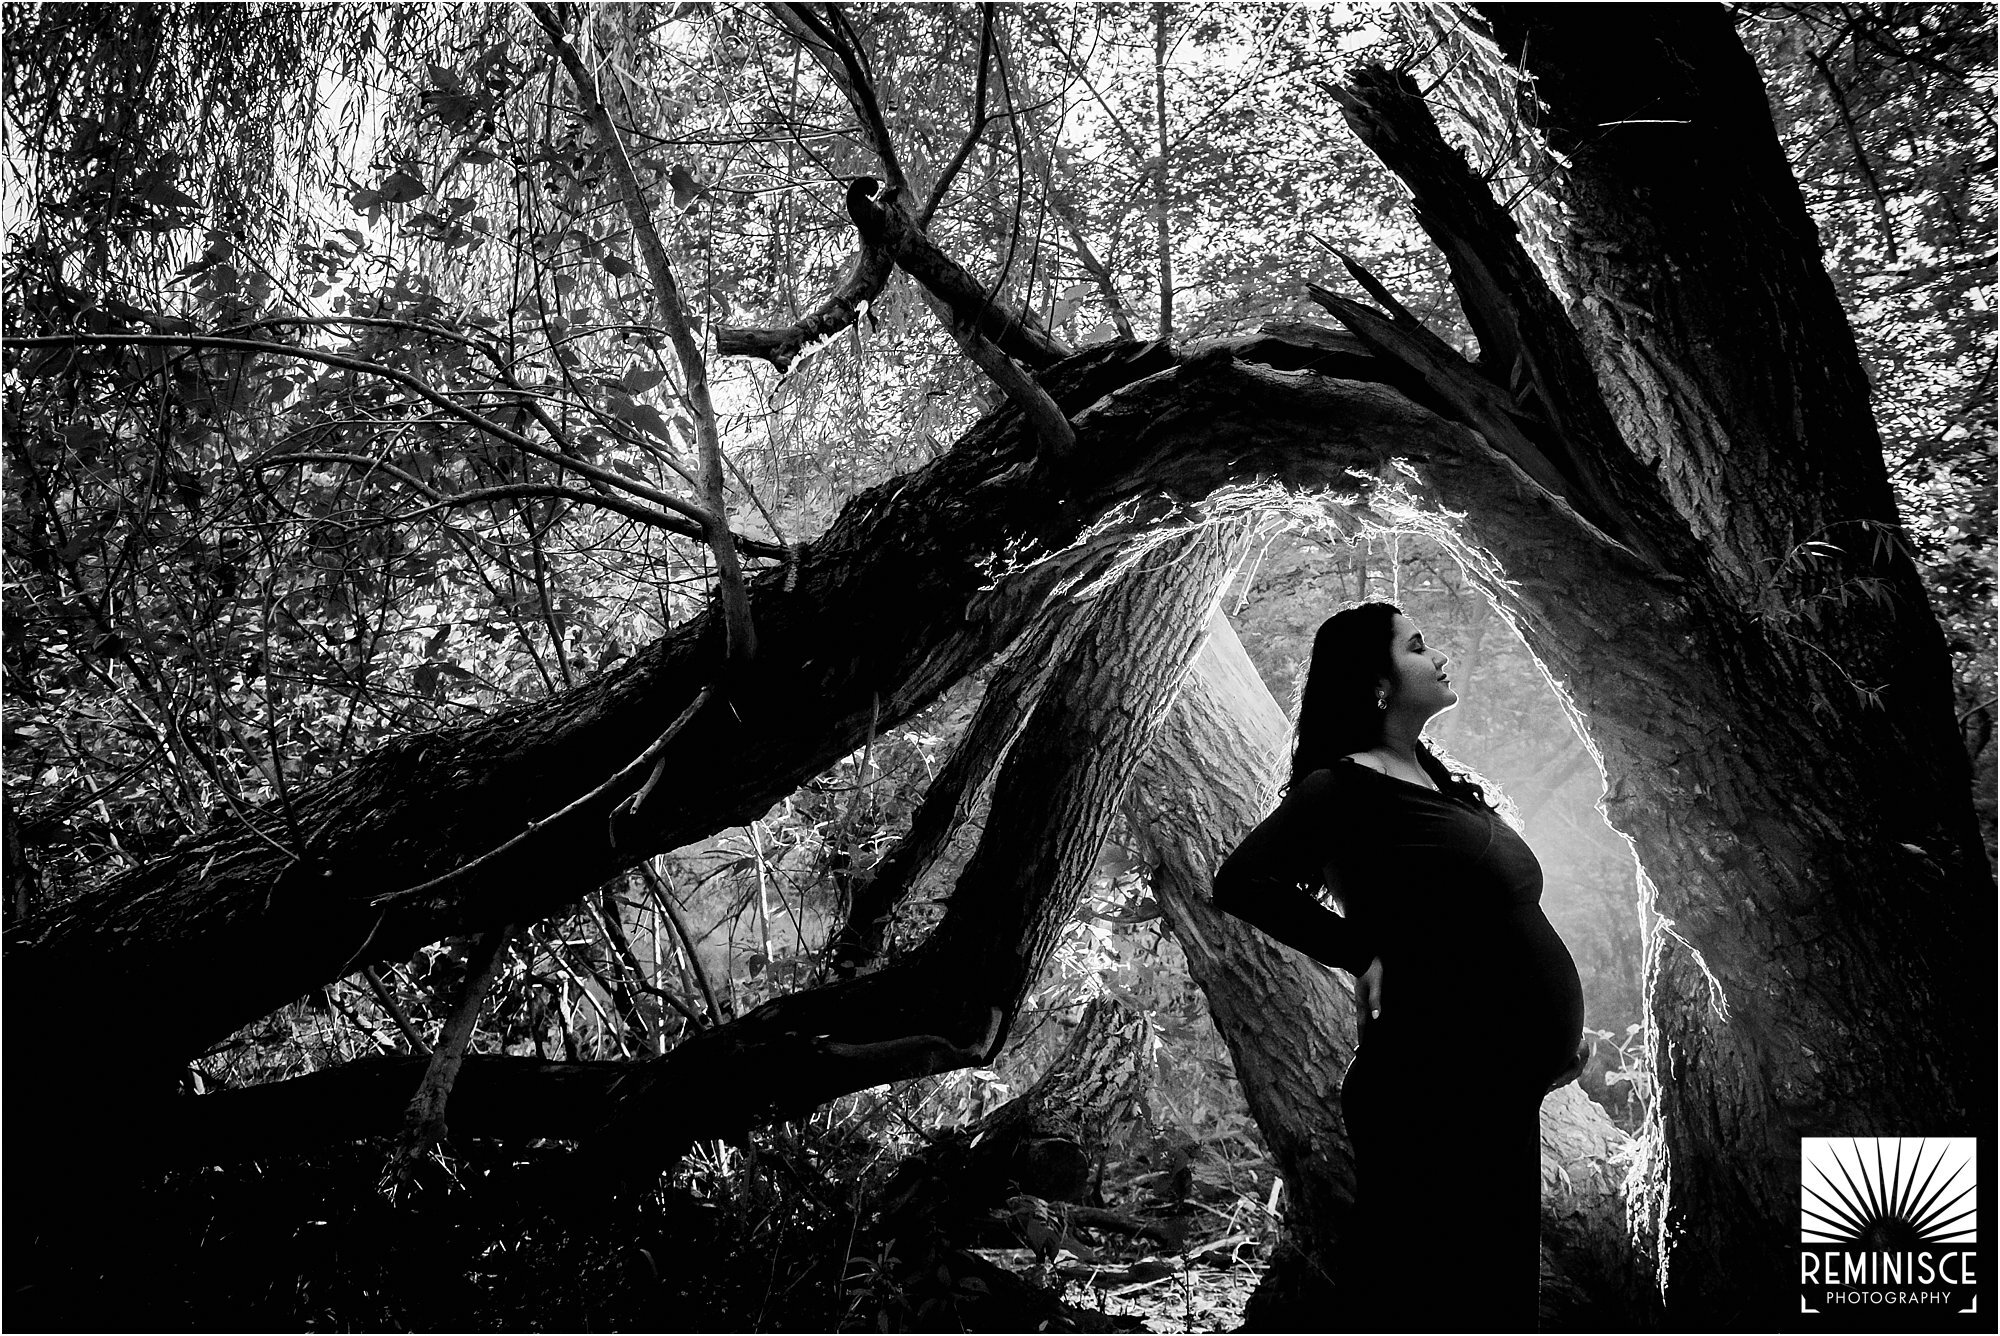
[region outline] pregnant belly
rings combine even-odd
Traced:
[[[1568,1066],[1577,1050],[1583,1022],[1582,990],[1574,962],[1562,940],[1536,905],[1516,907],[1444,942],[1435,939],[1397,959],[1384,953],[1383,1012],[1397,1014],[1396,1032],[1407,1040],[1441,1041],[1463,1061],[1483,1070],[1490,1079],[1504,1078],[1542,1087]]]
[[[1518,1010],[1523,1025],[1523,1060],[1540,1060],[1539,1080],[1548,1081],[1568,1067],[1578,1049],[1584,1018],[1581,984],[1573,959],[1560,937],[1537,907],[1529,906],[1519,915],[1522,952],[1518,984]]]

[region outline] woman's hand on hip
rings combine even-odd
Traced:
[[[1378,1019],[1381,1014],[1383,963],[1380,957],[1376,957],[1357,978],[1356,1000],[1363,1019]]]

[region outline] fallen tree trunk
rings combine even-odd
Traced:
[[[1144,563],[1110,574],[1099,589],[1074,595],[1087,608],[1065,638],[1050,679],[1001,765],[980,844],[962,873],[943,920],[918,950],[877,971],[772,1000],[730,1023],[696,1034],[662,1057],[632,1064],[553,1064],[508,1058],[466,1059],[451,1101],[450,1126],[461,1135],[585,1136],[603,1141],[627,1164],[670,1162],[694,1139],[737,1134],[766,1120],[805,1114],[831,1098],[878,1084],[991,1061],[1004,1043],[1018,1009],[1084,893],[1131,773],[1178,690],[1238,537],[1236,525],[1207,525],[1157,541]],[[172,1154],[239,1156],[321,1134],[360,1137],[393,1127],[416,1079],[401,1062],[364,1063],[240,1092],[172,1101],[156,1116]]]
[[[751,579],[761,652],[740,679],[718,682],[722,646],[713,612],[681,626],[616,669],[573,690],[472,726],[392,742],[249,819],[221,826],[21,926],[8,937],[7,982],[15,1016],[60,995],[75,1025],[127,1035],[117,1076],[166,1070],[309,988],[367,965],[402,959],[426,942],[545,917],[642,858],[750,819],[887,725],[905,718],[1021,632],[1061,581],[1085,575],[1144,521],[1075,545],[1096,518],[1125,501],[1167,490],[1197,498],[1227,479],[1281,469],[1299,486],[1354,487],[1349,471],[1464,443],[1389,390],[1321,375],[1268,381],[1283,360],[1364,376],[1373,364],[1336,338],[1321,345],[1262,340],[1182,364],[1161,346],[1096,350],[1049,374],[1050,390],[1079,421],[1091,459],[1058,478],[1010,410],[989,417],[936,464],[863,495],[788,568]],[[713,695],[659,756],[667,778],[637,816],[612,816],[646,779],[643,766],[611,784],[706,689]],[[1272,429],[1312,450],[1269,450]],[[504,858],[457,870],[517,838]],[[1106,401],[1120,387],[1139,397]]]
[[[913,1240],[932,1231],[954,1238],[989,1212],[1024,1194],[1046,1202],[1081,1202],[1090,1188],[1092,1173],[1108,1153],[1107,1139],[1116,1128],[1142,1119],[1146,1075],[1151,1063],[1150,1033],[1143,1015],[1109,997],[1093,998],[1063,1048],[1032,1086],[966,1127],[945,1132],[929,1146],[905,1159],[882,1193],[880,1235]]]
[[[1141,769],[1128,802],[1129,824],[1152,862],[1152,888],[1232,1057],[1248,1105],[1284,1182],[1285,1239],[1245,1318],[1253,1329],[1305,1330],[1338,1312],[1330,1263],[1347,1229],[1355,1182],[1352,1152],[1337,1113],[1339,1085],[1357,1045],[1350,981],[1213,907],[1208,896],[1214,870],[1272,806],[1288,751],[1288,724],[1221,613],[1212,612],[1208,637],[1166,727]]]
[[[1972,1134],[1991,1123],[1992,973],[1979,954],[1992,892],[1951,707],[1946,655],[1899,532],[1852,346],[1829,296],[1747,60],[1718,13],[1689,9],[1655,24],[1630,83],[1595,81],[1597,27],[1537,30],[1532,44],[1573,154],[1574,283],[1621,439],[1567,439],[1580,454],[1626,451],[1636,460],[1600,470],[1602,498],[1648,537],[1643,552],[1612,538],[1534,476],[1546,427],[1598,417],[1535,409],[1588,388],[1528,365],[1565,337],[1541,303],[1478,303],[1512,321],[1528,374],[1512,426],[1486,439],[1384,387],[1418,374],[1309,328],[1175,353],[1162,347],[1094,349],[1044,374],[1078,441],[1069,463],[1041,459],[1014,412],[995,414],[934,464],[863,495],[787,569],[751,581],[762,652],[744,676],[724,681],[714,616],[682,626],[617,670],[532,708],[380,748],[336,776],[154,860],[21,927],[8,942],[9,1012],[121,1038],[117,1058],[75,1073],[87,1085],[158,1074],[309,987],[442,938],[545,917],[639,858],[750,818],[1020,634],[1061,581],[1101,563],[1170,506],[1098,526],[1109,510],[1144,497],[1191,503],[1248,480],[1351,493],[1393,477],[1384,506],[1441,532],[1583,718],[1610,782],[1605,808],[1632,841],[1667,918],[1651,978],[1660,1109],[1656,1236],[1679,1260],[1662,1269],[1691,1325],[1773,1325],[1785,1292],[1734,1279],[1782,1272],[1801,1134]],[[723,1093],[729,1117],[817,1101],[859,1075],[936,1069],[869,1045],[951,1031],[937,1062],[979,1051],[999,995],[965,996],[947,940],[901,975],[856,979],[839,999],[860,1053],[817,1047],[819,1015],[784,998],[754,1028],[701,1036],[679,1068],[704,1079],[742,1071],[729,1049],[798,1060],[802,1080]],[[1442,411],[1495,408],[1487,371],[1436,356],[1420,371]],[[1487,286],[1514,234],[1493,220],[1447,249],[1467,284]],[[657,754],[666,782],[635,818],[610,817],[644,782],[656,741],[699,699],[708,701]],[[995,871],[959,891],[1018,895],[1027,881]],[[1788,558],[1815,541],[1840,550],[1826,569]],[[1746,127],[1761,137],[1757,155],[1735,152]],[[642,1102],[678,1128],[673,1101]],[[1680,203],[1634,215],[1637,199]]]

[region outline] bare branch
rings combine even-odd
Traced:
[[[365,967],[360,972],[372,990],[378,1002],[388,1014],[411,1045],[415,1053],[428,1057],[433,1050],[386,987],[377,971],[372,967]]]
[[[1009,356],[1037,370],[1072,354],[1067,344],[1029,325],[1017,314],[989,301],[984,286],[941,250],[908,213],[893,190],[876,193],[874,180],[863,178],[848,188],[847,209],[864,238],[887,249],[898,265],[952,310],[956,319],[970,325]]]
[[[1049,458],[1060,463],[1074,456],[1076,439],[1074,428],[1052,397],[1020,366],[944,302],[926,290],[924,299],[968,357],[979,366],[1029,421]]]
[[[708,512],[666,492],[582,460],[562,450],[548,447],[471,409],[407,373],[376,363],[289,344],[201,335],[117,335],[81,333],[51,336],[0,336],[0,349],[100,346],[184,347],[192,350],[219,349],[292,357],[386,379],[407,389],[447,413],[503,443],[606,486],[636,496],[696,521],[705,535],[716,524]]]
[[[883,247],[864,242],[845,279],[816,309],[792,325],[775,327],[715,328],[718,355],[759,357],[769,362],[784,373],[807,347],[834,336],[855,324],[863,309],[874,302],[894,271],[894,259]]]
[[[982,3],[980,45],[975,77],[975,93],[973,113],[968,132],[954,156],[939,175],[924,203],[915,216],[918,228],[926,228],[991,119],[986,107],[988,69],[993,53],[993,5]]]
[[[393,1153],[387,1176],[396,1181],[404,1180],[426,1152],[446,1135],[445,1108],[476,1025],[479,1010],[495,976],[505,946],[513,931],[511,924],[482,935],[468,952],[469,971],[457,1006],[445,1024],[418,1088],[408,1104],[403,1132]]]
[[[724,615],[729,662],[739,665],[754,657],[756,640],[742,568],[733,536],[727,526],[723,463],[715,414],[709,393],[704,356],[690,329],[672,271],[638,179],[609,110],[603,103],[595,79],[566,36],[554,6],[537,0],[527,6],[572,80],[580,109],[593,126],[603,146],[618,193],[651,277],[655,300],[681,366],[684,392],[694,421],[707,523],[704,536],[716,560],[718,586]]]
[[[260,469],[295,464],[321,463],[350,465],[387,475],[415,490],[432,504],[395,518],[402,520],[416,519],[437,509],[475,505],[495,500],[523,498],[554,498],[608,510],[647,525],[697,540],[705,536],[700,525],[598,492],[588,492],[553,484],[524,483],[493,486],[460,493],[444,493],[390,462],[369,456],[343,452],[300,451],[264,457],[254,461],[253,467]],[[749,555],[778,560],[785,559],[787,551],[783,546],[738,536],[736,542]]]
[[[812,312],[790,325],[715,330],[719,355],[760,357],[785,373],[804,349],[854,325],[867,305],[877,299],[895,269],[894,258],[880,241],[865,239],[842,283]],[[773,4],[769,10],[836,83],[856,111],[891,187],[904,187],[904,177],[866,70],[846,39],[802,5]],[[985,76],[989,59],[992,18],[989,6],[983,17],[978,86],[972,128],[953,161],[941,175],[918,219],[919,228],[926,224],[991,117],[985,111]]]
[[[856,111],[884,172],[884,178],[891,187],[907,195],[908,183],[887,128],[871,75],[852,29],[836,4],[825,4],[826,20],[816,16],[804,4],[771,4],[772,13],[837,84]]]
[[[1127,310],[1115,286],[1111,271],[1096,255],[1084,237],[1080,221],[1071,210],[1050,193],[1051,210],[1070,235],[1077,261],[1093,279],[1106,305],[1108,316],[1120,337],[1127,339],[1136,338]]]

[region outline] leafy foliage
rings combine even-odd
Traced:
[[[714,575],[696,523],[692,409],[655,318],[644,262],[607,186],[607,162],[533,26],[508,8],[160,5],[7,7],[4,99],[10,143],[6,331],[50,341],[9,350],[5,376],[5,769],[10,923],[198,832],[276,811],[265,838],[298,849],[287,792],[373,746],[564,689],[615,664],[707,604]],[[998,11],[982,74],[983,16],[970,6],[869,6],[848,16],[915,196],[943,188],[929,233],[993,293],[1079,346],[1120,335],[1228,336],[1307,311],[1297,281],[1334,268],[1321,242],[1354,253],[1433,328],[1464,336],[1435,255],[1406,218],[1400,191],[1350,136],[1326,90],[1354,57],[1410,62],[1425,38],[1400,9],[1159,6]],[[555,1152],[465,1147],[397,1213],[371,1196],[375,1149],[168,1179],[148,1201],[160,1287],[267,1325],[744,1323],[816,1326],[871,1318],[826,1266],[880,1165],[929,1129],[971,1121],[1028,1082],[1086,996],[1109,990],[1146,1012],[1161,1040],[1154,1121],[1248,1233],[1271,1172],[1173,949],[1143,917],[1144,880],[1112,856],[1094,915],[1076,922],[997,1067],[853,1097],[747,1148],[720,1147],[643,1201],[572,1209]],[[1873,376],[1891,472],[1955,651],[1969,746],[1990,756],[1993,716],[1992,12],[1974,6],[1770,6],[1741,15]],[[487,1004],[477,1051],[633,1059],[826,975],[824,935],[896,837],[973,711],[972,685],[852,756],[751,824],[665,858],[518,938]],[[797,319],[843,279],[855,252],[846,185],[887,169],[832,73],[764,9],[602,6],[575,35],[597,65],[700,333]],[[1398,597],[1458,659],[1468,701],[1438,733],[1513,796],[1548,866],[1550,910],[1577,951],[1604,1049],[1586,1081],[1622,1112],[1641,941],[1629,851],[1595,819],[1596,773],[1525,650],[1436,549],[1386,531],[1274,542],[1234,611],[1273,689],[1294,677],[1315,621],[1343,598]],[[732,525],[762,561],[781,562],[856,494],[930,459],[997,397],[902,278],[784,374],[754,363],[713,364]],[[250,1028],[199,1066],[203,1084],[246,1084],[433,1042],[465,972],[460,948],[436,944],[374,979],[346,979]],[[900,912],[890,954],[921,939],[958,864],[949,855]],[[418,1293],[393,1250],[420,1242],[450,1287]],[[789,1280],[725,1295],[752,1250]],[[716,1292],[669,1292],[668,1270]],[[1441,1071],[1464,1037],[1436,1036]]]
[[[1993,829],[1990,752],[1994,733],[1995,681],[1995,376],[1994,15],[1980,7],[1846,4],[1826,6],[1749,6],[1741,30],[1766,75],[1775,119],[1826,247],[1828,267],[1848,311],[1867,367],[1888,464],[1936,608],[1947,629],[1958,677],[1961,721],[1985,788],[1986,828]]]

